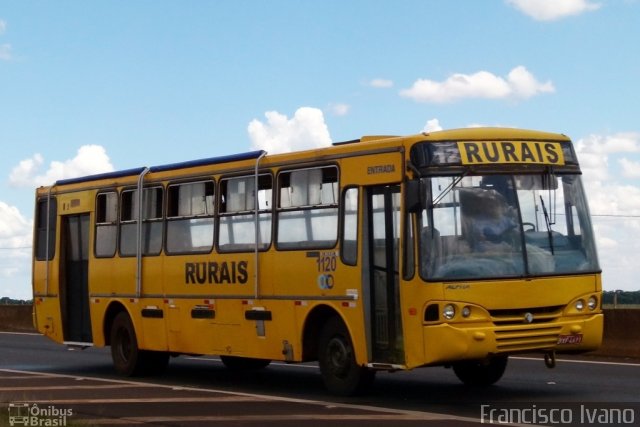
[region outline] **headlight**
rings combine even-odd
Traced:
[[[448,304],[444,307],[443,312],[443,316],[448,320],[450,320],[454,318],[455,316],[455,306],[451,304]]]
[[[578,299],[575,304],[575,308],[579,311],[581,311],[584,309],[585,303],[583,299]]]
[[[469,317],[471,313],[471,309],[469,306],[465,306],[461,311],[461,313],[464,318],[468,318]]]
[[[598,305],[598,301],[597,297],[593,296],[591,296],[588,300],[588,309],[592,311],[596,309]]]

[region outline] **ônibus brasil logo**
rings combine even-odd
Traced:
[[[36,404],[22,403],[10,403],[8,408],[9,416],[9,426],[24,426],[53,427],[66,426],[68,420],[73,414],[73,410],[69,408],[60,408],[50,405],[44,407],[40,407]]]

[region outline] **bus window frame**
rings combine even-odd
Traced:
[[[200,254],[208,254],[212,253],[215,247],[217,237],[216,228],[217,194],[217,181],[212,177],[202,177],[191,180],[172,181],[167,184],[166,189],[166,196],[163,201],[165,205],[163,209],[164,213],[163,248],[165,255],[172,256]],[[210,219],[212,220],[212,242],[210,247],[205,250],[197,250],[173,251],[169,249],[169,223],[179,221],[195,219]],[[171,191],[172,187],[187,185],[198,184],[200,183],[210,183],[213,188],[213,209],[211,214],[189,215],[182,215],[170,216]]]
[[[245,248],[243,243],[228,243],[224,246],[231,246],[232,248],[226,249],[221,245],[220,241],[222,222],[222,218],[232,218],[235,216],[252,216],[251,222],[255,222],[255,203],[252,209],[248,209],[229,212],[226,211],[228,201],[222,201],[226,194],[226,183],[235,179],[246,179],[255,180],[255,174],[243,174],[239,175],[232,175],[221,177],[218,183],[218,190],[216,211],[215,238],[215,248],[218,253],[250,253],[255,252],[257,242],[249,243]],[[275,199],[274,192],[274,184],[275,180],[271,171],[258,173],[258,193],[260,190],[260,177],[268,177],[271,184],[271,196],[269,200],[271,204],[268,209],[258,209],[258,216],[265,214],[271,214],[271,223],[268,242],[259,246],[258,251],[263,252],[269,251],[273,244],[274,240],[274,233],[275,225],[274,221],[275,215],[274,203]],[[253,230],[255,237],[255,227]],[[222,211],[224,206],[225,212]],[[237,248],[233,248],[234,244]]]
[[[275,218],[274,239],[275,248],[280,251],[332,250],[336,248],[340,240],[340,198],[342,194],[340,187],[340,166],[336,163],[325,164],[279,170],[276,177],[276,191]],[[329,169],[334,168],[336,172],[337,195],[335,204],[306,205],[282,207],[282,179],[285,174],[289,174],[289,180],[292,173],[301,171]],[[279,242],[280,226],[282,213],[311,211],[316,210],[329,210],[335,208],[336,224],[336,229],[335,238],[332,242],[325,244],[313,244],[314,241],[309,241],[311,244],[303,244],[304,240],[291,243],[288,242],[284,243]],[[284,188],[291,188],[289,181],[289,186]],[[319,240],[317,242],[324,242]]]
[[[121,201],[120,194],[116,188],[107,188],[106,189],[102,189],[96,193],[95,204],[94,233],[94,257],[106,259],[115,257],[119,252],[120,228],[120,211]],[[116,217],[114,222],[98,222],[98,200],[101,195],[106,195],[109,194],[116,194]],[[115,245],[113,253],[110,255],[99,255],[97,250],[98,244],[98,227],[115,226]]]
[[[51,261],[55,258],[56,252],[57,220],[57,197],[51,196],[41,197],[37,198],[36,205],[35,227],[34,240],[35,261]],[[43,211],[44,215],[41,215],[40,205],[43,204]],[[49,218],[47,225],[47,209]],[[49,230],[48,233],[49,237],[47,238],[47,226]],[[47,248],[47,240],[49,247]]]
[[[162,197],[162,200],[160,204],[161,210],[160,217],[158,218],[147,219],[143,217],[141,223],[143,228],[142,235],[145,236],[144,228],[146,224],[150,224],[158,222],[161,223],[161,243],[158,252],[156,253],[147,252],[143,246],[142,256],[159,256],[163,253],[165,236],[165,228],[164,224],[166,215],[165,214],[166,207],[165,198],[165,187],[161,184],[152,184],[143,187],[143,191],[154,189],[160,189]],[[135,252],[131,254],[122,254],[122,239],[123,225],[137,224],[138,221],[134,214],[134,219],[124,220],[123,221],[122,216],[124,212],[124,205],[123,198],[126,193],[134,193],[138,190],[137,187],[129,187],[121,189],[120,193],[120,207],[119,216],[118,239],[118,255],[123,258],[133,258],[137,256]]]
[[[417,222],[416,213],[411,212],[401,206],[401,213],[403,222],[401,235],[402,247],[402,278],[406,281],[410,281],[414,279],[416,275],[418,255],[418,249],[416,248],[417,238]]]
[[[340,259],[343,264],[351,266],[358,266],[360,237],[359,229],[360,225],[360,218],[362,211],[362,206],[361,197],[362,191],[360,186],[356,185],[349,185],[342,189],[339,206],[339,228],[338,237],[340,244]],[[345,256],[345,242],[346,210],[346,194],[351,190],[357,190],[357,201],[355,215],[355,255],[352,259]]]

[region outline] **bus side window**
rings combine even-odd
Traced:
[[[35,242],[36,248],[35,252],[37,261],[52,260],[55,254],[56,240],[57,203],[55,197],[45,198],[37,200],[36,219],[36,229]],[[48,224],[49,229],[48,242],[48,251],[47,248],[47,211],[49,211]]]
[[[168,190],[167,215],[167,227],[166,250],[168,254],[203,253],[209,252],[213,249],[214,235],[214,181],[209,181],[169,185]]]
[[[358,188],[349,188],[344,192],[342,204],[343,210],[341,241],[341,253],[343,262],[348,265],[357,265],[358,235],[359,192]]]
[[[116,192],[106,192],[97,194],[96,203],[96,220],[95,257],[114,257],[117,246],[117,224],[118,202],[118,196]]]
[[[218,248],[220,252],[238,252],[255,250],[255,239],[256,235],[255,222],[255,176],[246,176],[225,179],[221,180],[220,191],[222,198],[219,215],[219,237]],[[265,250],[271,245],[272,211],[272,176],[268,174],[258,175],[258,213],[259,249]]]
[[[143,189],[142,230],[142,255],[156,255],[160,254],[162,247],[162,234],[163,228],[162,217],[163,191],[161,187],[153,187]],[[122,191],[121,200],[120,251],[121,256],[136,256],[136,245],[138,210],[138,202],[137,189]]]
[[[279,193],[277,245],[278,249],[286,249],[331,248],[336,245],[338,234],[338,168],[333,166],[319,168],[305,169],[280,173],[278,182]]]

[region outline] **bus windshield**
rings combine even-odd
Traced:
[[[423,280],[485,279],[585,273],[599,271],[590,217],[579,174],[500,175],[490,174],[423,178],[426,202],[420,220],[420,270]]]

